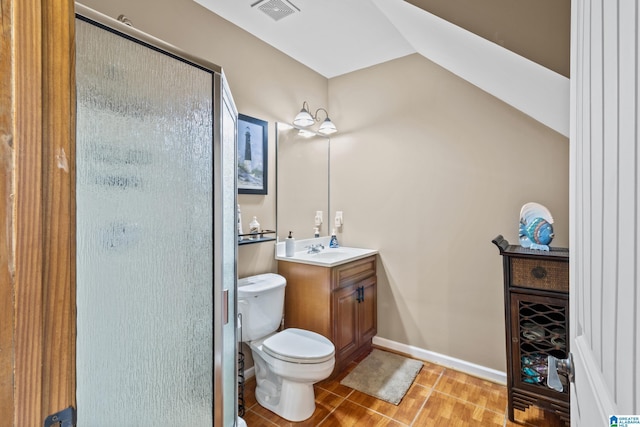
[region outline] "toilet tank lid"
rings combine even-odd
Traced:
[[[238,296],[258,294],[268,290],[277,289],[286,285],[286,280],[283,276],[273,273],[265,273],[263,274],[242,278],[238,280]]]

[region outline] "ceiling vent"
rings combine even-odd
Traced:
[[[296,11],[300,12],[300,9],[290,2],[286,0],[261,0],[251,5],[251,7],[257,6],[263,12],[276,21],[286,17],[296,12]]]

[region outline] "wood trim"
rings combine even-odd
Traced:
[[[14,314],[13,293],[13,241],[12,236],[13,200],[11,195],[13,191],[13,110],[12,87],[13,75],[12,70],[13,60],[6,61],[4,58],[12,58],[12,48],[13,44],[12,25],[11,0],[0,0],[1,19],[0,24],[0,58],[4,59],[0,63],[0,206],[1,217],[0,230],[0,413],[3,417],[0,421],[1,426],[10,425],[14,419],[13,370]]]
[[[36,426],[42,422],[41,381],[42,374],[41,357],[43,349],[42,286],[42,236],[43,232],[42,179],[42,65],[41,61],[42,17],[40,1],[34,0],[14,0],[14,14],[15,90],[14,94],[15,122],[14,142],[15,158],[15,213],[13,234],[15,238],[15,307],[16,311],[15,328],[15,404],[15,425]]]
[[[44,314],[43,393],[42,398],[45,415],[59,411],[71,405],[75,406],[75,205],[75,28],[74,3],[70,1],[48,0],[43,2],[43,33],[47,35],[43,40],[43,165],[44,190],[43,199],[44,214],[43,285]]]
[[[68,0],[3,0],[3,24],[6,10],[12,10],[13,38],[12,42],[13,100],[13,156],[15,169],[12,174],[13,206],[11,198],[3,197],[4,207],[13,211],[5,219],[13,244],[1,261],[11,269],[11,256],[15,258],[15,273],[12,287],[15,309],[14,316],[13,370],[9,372],[4,364],[0,366],[0,379],[13,381],[14,392],[10,400],[12,418],[0,421],[0,425],[29,426],[42,425],[45,416],[75,404],[75,287],[73,273],[75,269],[73,185],[74,179],[75,98],[74,93],[74,3]]]

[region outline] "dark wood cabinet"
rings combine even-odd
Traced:
[[[287,281],[285,292],[285,327],[295,327],[309,330],[322,334],[334,343],[336,354],[336,364],[333,375],[342,371],[351,361],[370,350],[373,336],[377,333],[377,292],[376,255],[332,267],[326,267],[278,260],[278,273],[285,277]]]
[[[560,376],[564,390],[560,392],[547,387],[547,356],[551,355],[559,359],[566,359],[569,354],[569,249],[552,247],[549,251],[534,250],[511,244],[501,236],[497,236],[493,241],[503,258],[507,368],[508,412],[510,421],[514,421],[514,409],[525,411],[531,404],[555,413],[568,425],[570,421],[569,382],[565,377]]]

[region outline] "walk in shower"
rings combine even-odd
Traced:
[[[192,426],[234,426],[237,412],[235,291],[236,269],[235,213],[236,209],[236,110],[220,67],[192,57],[126,25],[78,5],[76,11],[77,136],[76,156],[77,284],[77,337],[76,360],[78,425],[96,427],[169,425]]]

